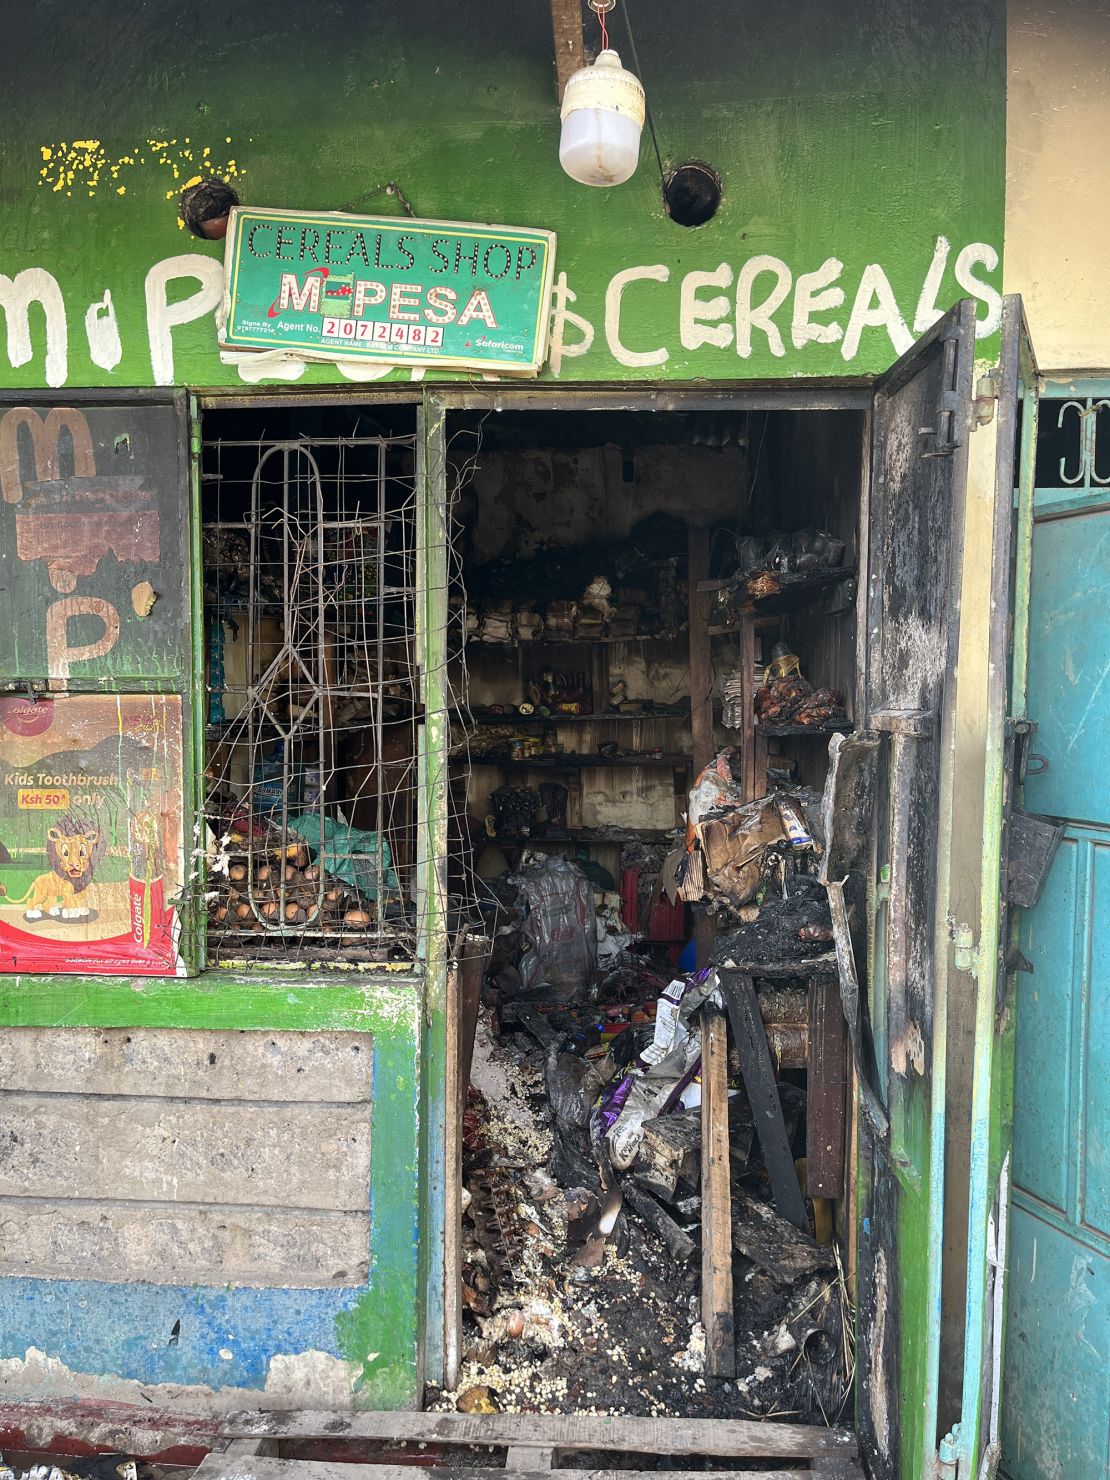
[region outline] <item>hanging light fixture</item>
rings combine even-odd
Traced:
[[[603,48],[592,65],[576,70],[566,82],[561,108],[560,165],[570,177],[582,184],[599,187],[621,184],[633,176],[639,160],[640,137],[645,117],[645,92],[638,78],[623,68],[618,53],[610,48],[605,16],[615,5],[617,0],[588,0],[590,7],[598,14]]]

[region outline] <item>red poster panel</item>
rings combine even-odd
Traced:
[[[172,902],[180,893],[183,874],[182,714],[179,696],[94,696],[40,698],[0,697],[0,971],[133,975],[186,974],[179,948],[180,924]]]

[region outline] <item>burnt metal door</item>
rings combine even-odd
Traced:
[[[194,639],[196,550],[187,407],[184,394],[132,395],[55,398],[28,396],[0,401],[0,972],[180,975],[195,966],[196,948],[178,902],[185,888],[197,766],[194,751],[198,646]]]
[[[873,1037],[873,1096],[861,1097],[859,1185],[859,1340],[857,1374],[861,1439],[875,1477],[915,1477],[930,1470],[935,1458],[940,1315],[946,1011],[950,945],[946,917],[950,895],[956,666],[969,438],[973,424],[974,308],[966,299],[950,311],[875,385],[868,526],[866,636],[861,725],[854,745],[873,748],[874,811],[867,895],[870,928],[868,1013]]]

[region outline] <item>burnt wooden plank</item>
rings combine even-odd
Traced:
[[[837,974],[837,958],[834,951],[806,958],[765,962],[753,962],[729,960],[722,964],[728,969],[762,980],[799,980],[825,976],[835,979]]]
[[[700,1183],[701,1121],[699,1109],[675,1112],[645,1121],[643,1125],[643,1141],[631,1174],[636,1181],[662,1202],[673,1203],[682,1195],[695,1193]],[[737,1097],[729,1101],[729,1155],[734,1171],[746,1168],[751,1156],[754,1128],[748,1106]]]
[[[235,1459],[213,1453],[194,1471],[191,1480],[412,1480],[414,1470],[456,1480],[503,1480],[508,1471],[518,1480],[550,1480],[553,1469],[538,1467],[524,1469],[508,1464],[503,1468],[472,1468],[468,1466],[422,1466],[363,1463],[336,1461]],[[813,1469],[792,1466],[787,1469],[667,1470],[667,1480],[750,1480],[812,1480]],[[658,1473],[625,1469],[574,1469],[574,1480],[635,1480],[635,1476]],[[836,1478],[861,1476],[859,1469],[838,1469],[818,1472]],[[531,1454],[542,1454],[543,1450],[532,1450]]]
[[[674,1258],[684,1263],[691,1259],[696,1251],[696,1244],[655,1199],[651,1194],[641,1189],[630,1179],[625,1179],[622,1185],[625,1200],[633,1210],[662,1240]]]
[[[250,1411],[228,1415],[220,1430],[222,1437],[349,1438],[579,1450],[625,1451],[655,1455],[703,1455],[744,1458],[855,1458],[857,1451],[855,1436],[847,1430],[760,1421],[549,1414],[483,1415],[457,1413],[279,1411]],[[389,1480],[380,1466],[374,1469],[381,1480]]]
[[[516,1001],[512,1004],[512,1012],[516,1019],[546,1051],[559,1039],[559,1034],[549,1024],[546,1017],[528,1003]]]
[[[693,1112],[680,1112],[645,1120],[642,1127],[643,1137],[632,1175],[656,1196],[674,1202],[681,1182],[690,1193],[696,1190],[700,1173],[701,1127],[700,1114]]]
[[[702,1253],[701,1302],[706,1338],[706,1375],[719,1378],[735,1376],[735,1340],[733,1310],[731,1208],[728,1130],[728,1049],[726,1017],[716,1007],[709,1003],[701,1013],[702,1136],[701,1141]]]
[[[808,1220],[790,1149],[765,1031],[751,975],[721,968],[718,974],[729,1012],[745,1085],[778,1210],[795,1227],[808,1231]]]
[[[831,1250],[819,1244],[806,1233],[796,1229],[767,1205],[758,1201],[738,1187],[732,1193],[732,1226],[734,1247],[746,1258],[766,1273],[777,1285],[790,1286],[818,1272],[833,1273],[837,1265]]]
[[[811,1197],[839,1198],[843,1191],[847,1086],[847,1028],[841,1003],[839,985],[835,979],[821,978],[812,982],[809,997],[806,1164],[807,1188]]]

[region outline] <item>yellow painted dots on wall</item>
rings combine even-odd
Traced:
[[[172,200],[187,186],[213,175],[229,181],[243,178],[247,171],[233,158],[224,159],[213,153],[213,146],[193,141],[191,137],[178,138],[154,137],[119,153],[111,152],[96,138],[40,144],[39,187],[71,198],[75,187],[95,200],[103,191],[122,198],[127,192],[126,176],[138,169],[148,173],[151,167],[168,175],[165,199]],[[232,144],[232,136],[225,136],[224,145]]]

